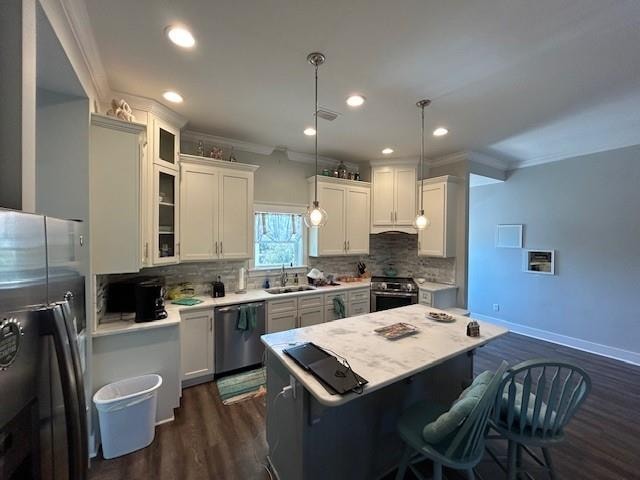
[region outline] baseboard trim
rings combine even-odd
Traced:
[[[472,312],[470,316],[475,318],[502,326],[516,333],[562,345],[638,366],[640,366],[640,353],[617,348],[547,331],[510,322],[498,318],[485,315],[476,312]]]

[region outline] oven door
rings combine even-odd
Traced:
[[[417,293],[387,292],[371,292],[371,308],[373,312],[401,307],[418,303],[418,298]]]

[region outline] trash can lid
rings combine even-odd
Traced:
[[[150,374],[121,380],[106,385],[99,389],[92,398],[95,404],[106,404],[131,398],[148,393],[152,392],[157,389],[162,385],[162,376],[155,374]]]

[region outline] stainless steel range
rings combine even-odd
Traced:
[[[415,282],[411,278],[395,277],[378,277],[374,276],[371,280],[371,311],[380,311],[418,303],[418,288]]]

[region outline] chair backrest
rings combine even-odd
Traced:
[[[591,387],[591,382],[587,373],[581,368],[566,362],[543,359],[536,359],[523,362],[509,369],[502,381],[495,398],[494,419],[496,424],[510,431],[525,435],[535,436],[541,439],[551,439],[559,434],[585,399]]]
[[[465,420],[451,442],[445,453],[447,457],[461,461],[474,458],[484,449],[484,445],[485,433],[489,416],[494,405],[494,400],[505,372],[508,366],[507,362],[503,361],[477,404]]]

